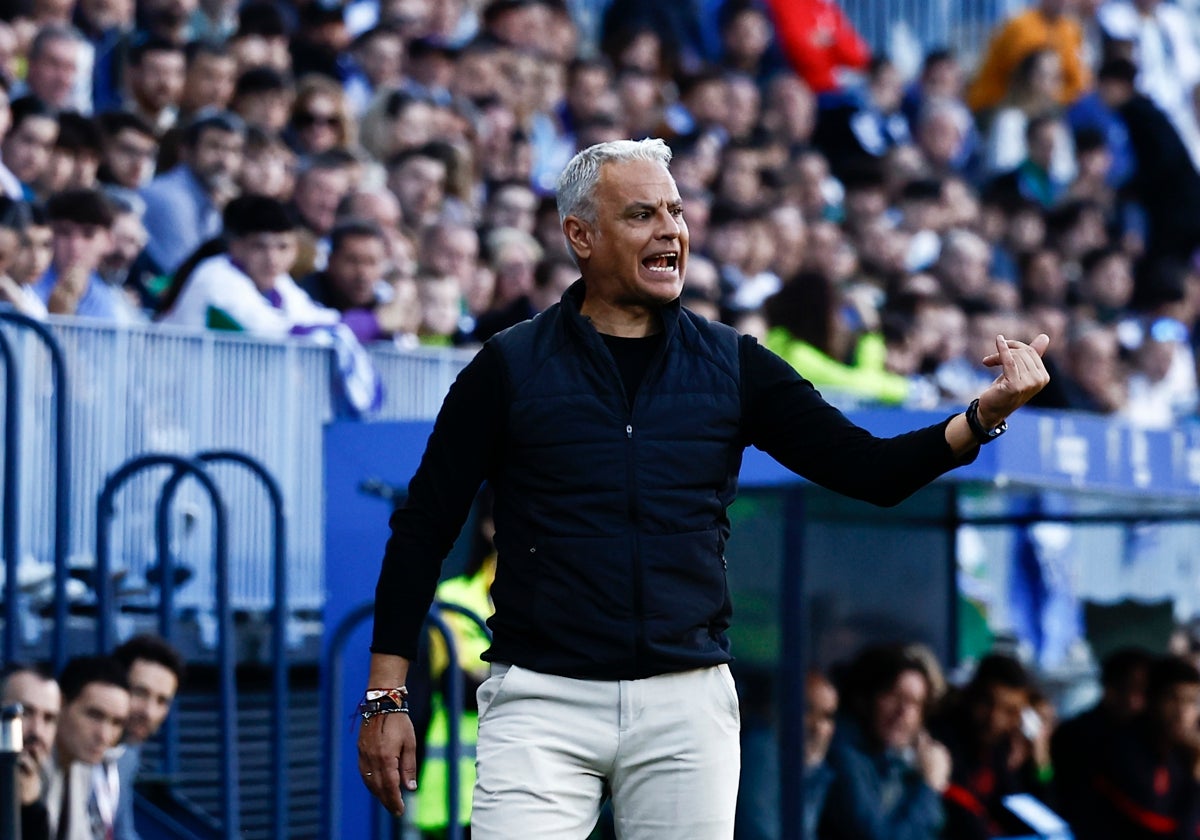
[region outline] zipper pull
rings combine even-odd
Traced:
[[[633,435],[633,426],[630,424],[628,424],[625,429],[626,435],[628,439],[631,439]]]

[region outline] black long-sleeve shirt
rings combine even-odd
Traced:
[[[372,652],[416,658],[419,634],[440,574],[441,564],[461,529],[479,487],[505,455],[504,441],[508,419],[506,372],[497,348],[488,343],[456,378],[439,413],[419,467],[410,484],[407,503],[392,515],[390,537],[377,587]],[[896,504],[943,473],[966,462],[957,460],[945,438],[946,421],[892,438],[878,438],[851,422],[788,365],[750,336],[740,338],[743,446],[754,445],[800,476],[845,495],[880,505]],[[643,371],[658,348],[661,335],[642,339],[606,339],[631,396]]]

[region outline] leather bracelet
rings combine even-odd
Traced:
[[[403,697],[398,703],[389,697],[375,700],[365,700],[358,705],[357,713],[365,723],[375,716],[396,713],[403,713],[408,714],[410,711],[407,699]]]
[[[983,426],[978,416],[979,399],[975,398],[968,406],[965,413],[965,417],[969,427],[977,443],[981,445],[987,444],[1007,431],[1008,426],[1006,420],[1002,420],[1000,424],[990,429]]]
[[[393,700],[397,705],[402,703],[408,698],[408,690],[405,685],[394,688],[368,688],[364,697],[364,701],[373,701],[387,698]]]

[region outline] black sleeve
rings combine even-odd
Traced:
[[[504,368],[496,350],[486,344],[453,383],[439,412],[416,474],[409,484],[407,501],[390,518],[391,529],[376,590],[372,652],[404,656],[411,661],[416,657],[421,626],[434,597],[442,563],[463,526],[474,499],[498,451],[507,419]]]
[[[827,403],[812,385],[795,372],[789,364],[759,344],[752,336],[742,336],[740,353],[744,400],[745,441],[766,452],[793,472],[826,488],[854,498],[885,506],[895,505],[943,473],[974,459],[974,454],[960,462],[945,439],[945,428],[950,418],[927,427],[890,438],[879,438],[851,422],[837,409]]]

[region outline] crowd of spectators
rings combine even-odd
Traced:
[[[68,661],[57,675],[35,665],[8,662],[0,679],[0,705],[17,705],[22,721],[21,752],[17,754],[15,787],[20,806],[21,837],[72,840],[139,840],[133,817],[134,786],[141,770],[143,746],[160,731],[186,674],[181,654],[165,640],[147,633],[129,638],[109,656],[79,656]]]
[[[7,7],[0,34],[0,299],[29,312],[71,314],[117,322],[155,321],[278,335],[344,327],[362,342],[470,346],[550,305],[576,277],[555,210],[553,185],[562,166],[578,148],[613,138],[665,137],[692,237],[685,303],[757,336],[820,387],[851,399],[921,407],[966,402],[991,375],[979,364],[986,336],[1050,334],[1052,382],[1039,404],[1102,412],[1161,429],[1197,411],[1194,329],[1200,309],[1200,205],[1197,20],[1186,6],[1155,0],[1039,0],[997,27],[974,67],[952,49],[931,43],[913,77],[862,41],[835,0],[738,0],[657,4],[620,0],[307,0],[291,3],[262,0],[30,0]]]
[[[1119,648],[1105,658],[1101,675],[1102,693],[1095,705],[1059,723],[1056,710],[1018,659],[997,652],[983,657],[963,687],[948,687],[935,659],[922,645],[868,647],[831,679],[815,671],[808,676],[805,726],[804,837],[814,840],[972,840],[995,837],[1058,836],[1052,824],[1036,821],[1037,805],[1050,805],[1064,817],[1075,837],[1097,840],[1195,836],[1200,818],[1196,805],[1200,789],[1200,674],[1193,657],[1175,654],[1156,656],[1137,648]]]

